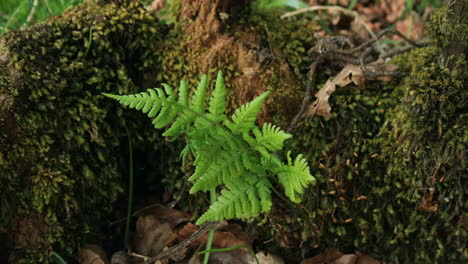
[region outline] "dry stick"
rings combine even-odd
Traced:
[[[364,75],[372,78],[376,78],[382,76],[403,77],[409,74],[402,72],[378,71],[373,72],[368,70],[366,66],[366,58],[369,56],[373,49],[371,46],[378,40],[388,34],[401,36],[400,37],[404,40],[410,44],[415,47],[423,47],[428,43],[417,43],[413,41],[405,36],[397,30],[388,28],[378,33],[379,34],[374,38],[364,43],[359,46],[348,51],[349,54],[353,54],[354,52],[359,51],[365,48],[367,48],[364,53],[360,57],[359,62],[360,68],[364,74]],[[389,55],[393,56],[399,53],[387,53],[386,56],[389,57]],[[407,49],[402,49],[402,50],[407,51]],[[399,51],[397,52],[403,52]]]
[[[432,176],[431,181],[431,187],[429,188],[430,192],[429,202],[432,203],[435,190],[435,186],[437,182],[437,178],[436,177],[441,166],[441,163],[437,163],[436,169],[435,170]]]
[[[387,52],[379,56],[382,59],[390,58],[398,54],[400,54],[408,51],[414,48],[415,47],[411,45],[407,45],[407,46],[396,48],[394,48]]]
[[[358,13],[354,11],[350,10],[347,9],[340,6],[312,6],[314,7],[309,7],[297,10],[283,14],[280,18],[282,19],[300,14],[308,12],[323,10],[332,10],[344,13],[346,15],[348,15],[354,17],[355,22],[361,24],[368,32],[372,37],[376,37],[372,30],[360,19]]]
[[[169,203],[168,206],[170,208],[174,208],[181,199],[183,196],[186,190],[187,186],[188,178],[189,176],[186,172],[185,175],[183,185],[178,195],[175,200]]]
[[[365,61],[373,49],[372,47],[368,48],[367,48],[365,52],[361,55],[360,60],[360,68],[363,73],[366,77],[375,78],[383,76],[399,77],[403,77],[408,75],[409,73],[404,72],[392,71],[371,71],[367,69]]]
[[[389,28],[386,29],[380,32],[372,39],[360,45],[359,46],[349,50],[348,53],[351,54],[364,49],[370,46],[384,36],[388,34],[395,35],[397,35],[403,39],[407,42],[416,47],[420,47],[424,46],[424,45],[416,43],[402,34],[402,33],[397,30]]]
[[[192,243],[201,237],[206,233],[213,228],[217,227],[215,226],[220,222],[207,222],[197,231],[191,235],[191,236],[180,243],[176,245],[171,247],[165,251],[153,257],[140,256],[136,256],[144,259],[145,263],[154,263],[155,261],[169,257],[181,251],[186,248]]]
[[[390,58],[394,56],[399,54],[404,53],[416,47],[412,45],[406,45],[408,46],[398,47],[394,48],[385,53],[384,53],[379,57],[382,59]],[[421,41],[423,42],[418,43],[418,47],[425,46],[426,46],[430,43],[426,41]]]
[[[299,111],[295,116],[289,126],[286,132],[286,133],[290,134],[293,129],[297,126],[297,122],[304,112],[309,101],[311,96],[311,89],[314,84],[314,81],[315,73],[319,63],[323,60],[320,56],[311,66],[310,69],[307,74],[308,79],[306,88],[302,102],[301,107]]]
[[[25,24],[22,25],[28,24],[32,22],[32,18],[33,19],[36,12],[37,7],[39,2],[39,0],[34,0],[33,5],[27,18]]]

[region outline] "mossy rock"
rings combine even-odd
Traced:
[[[137,174],[144,174],[147,179],[163,176],[172,158],[157,158],[169,151],[166,144],[161,144],[157,132],[147,128],[151,127],[150,122],[134,113],[123,113],[122,109],[102,96],[103,92],[123,94],[139,92],[145,71],[157,69],[154,51],[160,36],[158,21],[137,1],[122,1],[118,3],[105,3],[89,1],[67,10],[64,14],[29,28],[7,33],[1,39],[0,106],[0,193],[1,209],[0,232],[8,232],[8,238],[15,250],[11,254],[11,262],[48,263],[51,259],[51,251],[55,250],[64,256],[77,256],[77,247],[85,238],[98,237],[97,231],[108,224],[110,213],[128,175],[128,136],[132,140],[135,154],[139,159],[136,164]]]

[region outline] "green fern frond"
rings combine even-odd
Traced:
[[[253,130],[256,140],[256,144],[260,145],[271,151],[275,151],[280,150],[283,148],[284,141],[292,137],[292,135],[286,133],[279,128],[274,125],[269,123],[265,123],[262,127],[262,132],[258,128]]]
[[[302,155],[298,155],[293,163],[289,151],[287,155],[288,164],[283,164],[277,169],[273,172],[278,175],[278,180],[284,186],[286,196],[292,201],[298,203],[301,201],[299,195],[303,193],[304,188],[316,180],[310,175],[310,171],[307,162]]]
[[[240,108],[236,109],[235,113],[231,117],[232,121],[226,121],[225,124],[234,134],[240,134],[245,133],[249,131],[255,127],[255,122],[257,116],[261,110],[263,103],[270,92],[265,92],[257,97],[252,101],[241,106]]]
[[[232,155],[234,154],[227,151],[222,151],[217,154],[215,159],[211,160],[210,165],[202,174],[197,171],[188,179],[193,182],[196,178],[196,181],[190,191],[190,193],[194,193],[200,191],[208,191],[213,188],[223,183],[222,179],[227,176],[232,177],[237,177],[240,173],[244,172],[245,169],[242,163],[242,155]]]
[[[249,181],[238,181],[228,190],[225,189],[221,191],[221,195],[216,202],[212,204],[206,212],[197,220],[197,224],[201,224],[207,221],[218,221],[226,219],[241,218],[249,218],[257,215],[262,212],[268,212],[271,207],[271,183],[265,178],[253,178],[256,176],[251,176]]]
[[[205,111],[206,96],[207,90],[207,75],[203,75],[197,88],[192,98],[192,103],[191,105],[192,109],[198,113],[201,113]]]
[[[222,73],[218,72],[215,88],[209,99],[208,107],[206,106],[207,88],[207,75],[202,75],[199,85],[190,99],[187,84],[181,80],[177,96],[171,86],[167,84],[162,85],[164,89],[159,88],[132,95],[121,95],[103,94],[118,101],[123,105],[141,111],[150,117],[154,126],[160,128],[170,125],[163,135],[169,137],[173,137],[185,134],[188,141],[187,146],[181,151],[181,156],[184,162],[189,153],[194,157],[195,172],[188,180],[194,183],[189,193],[211,190],[222,188],[221,195],[200,218],[196,223],[234,218],[247,218],[255,216],[262,212],[268,212],[271,207],[271,184],[268,178],[269,174],[276,174],[279,182],[284,188],[286,194],[293,202],[299,202],[303,189],[315,180],[310,174],[306,160],[299,154],[293,162],[288,152],[286,165],[274,152],[283,149],[284,141],[292,136],[272,124],[266,123],[260,128],[254,123],[269,92],[265,92],[250,102],[242,106],[234,112],[229,120],[226,116],[226,89]]]
[[[215,88],[210,98],[209,105],[210,118],[216,122],[221,121],[226,119],[225,113],[226,109],[226,92],[227,94],[226,88],[224,83],[224,79],[221,71],[219,71],[217,77]]]

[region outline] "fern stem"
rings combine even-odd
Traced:
[[[131,138],[129,130],[127,126],[125,124],[125,128],[127,133],[128,140],[129,154],[129,188],[128,192],[129,192],[128,198],[127,213],[125,229],[125,238],[124,245],[126,249],[128,245],[128,243],[130,223],[132,215],[133,192],[133,183],[134,179],[133,174],[133,155]]]
[[[213,228],[209,231],[206,247],[203,264],[208,264],[209,259],[209,255],[210,253],[214,235],[215,229]],[[214,204],[216,201],[216,189],[214,188],[210,190],[210,204]]]

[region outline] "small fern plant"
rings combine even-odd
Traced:
[[[129,95],[103,94],[131,108],[142,111],[152,119],[152,124],[158,129],[169,126],[162,136],[174,138],[186,134],[187,144],[180,154],[184,161],[189,153],[193,154],[195,170],[189,179],[193,184],[190,190],[191,194],[201,191],[211,191],[211,206],[197,221],[197,225],[205,222],[236,218],[250,218],[262,212],[269,212],[272,205],[271,193],[272,187],[272,176],[276,176],[286,195],[290,200],[297,203],[301,201],[300,196],[305,188],[315,180],[311,175],[306,161],[301,154],[292,160],[289,151],[284,163],[276,153],[283,148],[284,141],[292,136],[271,123],[265,123],[260,129],[256,124],[256,118],[269,92],[265,92],[250,102],[238,108],[229,119],[226,114],[226,88],[221,70],[217,76],[215,88],[212,92],[207,106],[207,76],[203,75],[199,84],[193,95],[189,99],[189,92],[186,82],[181,81],[177,97],[171,85],[163,84],[163,88],[151,89],[141,93]],[[216,197],[217,189],[222,191]]]

